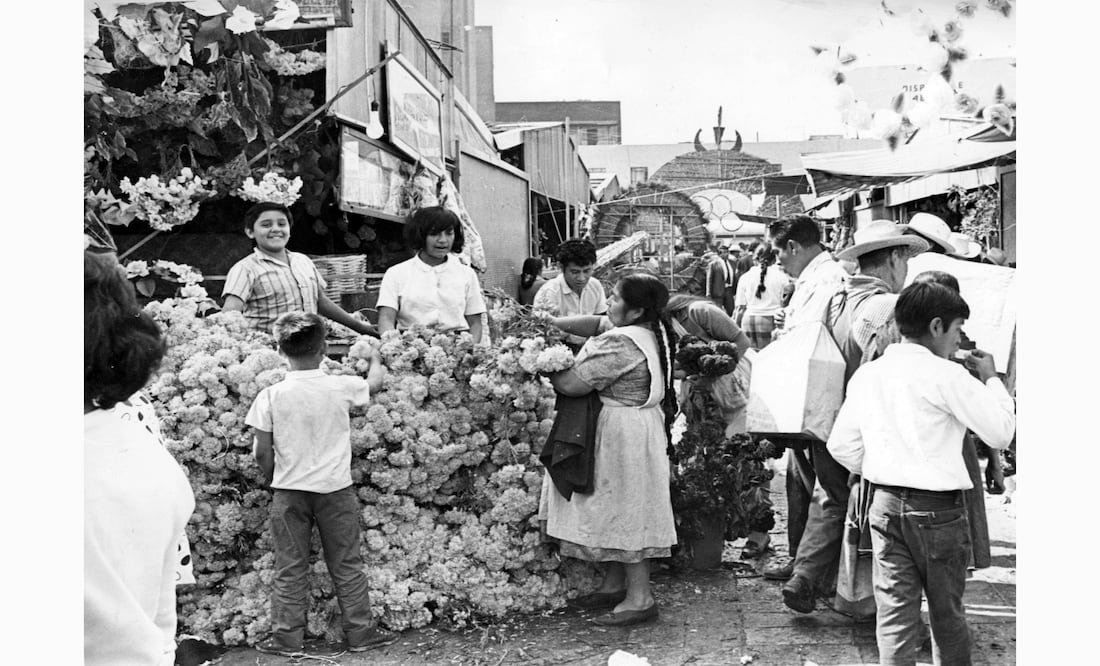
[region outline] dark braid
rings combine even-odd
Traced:
[[[665,389],[661,404],[664,415],[664,426],[667,442],[666,452],[675,463],[676,457],[672,445],[671,428],[677,414],[678,403],[676,399],[672,369],[669,356],[676,349],[677,337],[669,319],[669,294],[666,286],[657,277],[643,273],[635,273],[623,277],[617,286],[618,292],[627,306],[643,309],[641,316],[632,323],[639,325],[647,325],[656,338],[659,355],[659,362]]]
[[[650,323],[658,345],[660,367],[664,381],[664,394],[662,400],[662,407],[664,415],[664,426],[666,437],[666,453],[673,462],[677,462],[677,456],[673,447],[671,429],[678,412],[678,402],[676,398],[672,369],[669,365],[669,348],[676,349],[677,343],[677,337],[668,319],[668,315],[664,312],[659,319]],[[662,327],[668,340],[667,348],[662,333]]]
[[[760,245],[756,251],[755,256],[757,263],[760,268],[760,281],[755,293],[756,298],[761,298],[765,291],[765,280],[768,267],[775,261],[776,257],[774,250],[766,245]]]

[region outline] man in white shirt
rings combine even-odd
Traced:
[[[794,293],[789,303],[776,317],[776,326],[783,320],[783,328],[775,330],[776,337],[801,325],[823,321],[832,297],[843,289],[848,274],[821,246],[821,231],[816,220],[806,215],[797,214],[783,217],[769,224],[767,239],[777,254],[777,263],[795,282]],[[790,562],[765,566],[764,577],[775,580],[785,580],[791,577],[793,566],[808,520],[815,478],[834,485],[838,483],[847,487],[847,472],[828,457],[824,442],[804,439],[792,439],[773,437],[771,441],[788,449],[788,465],[786,481],[788,513],[788,535]],[[828,469],[822,472],[815,460]]]
[[[596,259],[596,248],[590,241],[582,239],[569,239],[557,247],[556,259],[561,268],[561,273],[544,284],[535,296],[532,307],[549,312],[555,316],[602,315],[608,312],[605,292],[600,281],[592,277]],[[566,341],[576,349],[583,344],[586,338],[570,334]]]
[[[860,365],[879,356],[886,345],[899,339],[893,324],[896,295],[904,286],[910,255],[928,250],[929,244],[917,236],[904,234],[906,227],[889,220],[874,220],[860,225],[854,236],[855,243],[838,254],[838,259],[858,262],[858,272],[849,278],[842,293],[833,298],[827,322],[846,362],[845,383]],[[802,488],[813,488],[809,516],[796,554],[791,577],[782,592],[785,604],[796,611],[807,613],[814,611],[816,588],[828,593],[833,589],[840,554],[849,495],[848,474],[831,456],[825,447],[811,445],[808,459],[792,453],[788,474],[797,472]]]
[[[869,515],[874,557],[873,577],[877,616],[876,634],[881,664],[915,664],[920,637],[922,589],[928,601],[935,664],[970,664],[970,635],[962,602],[971,543],[963,491],[973,485],[963,457],[963,437],[968,428],[995,449],[1007,448],[1015,432],[1015,406],[995,370],[993,356],[975,349],[959,364],[952,361],[958,351],[961,327],[970,311],[959,293],[936,283],[914,283],[901,292],[895,308],[895,319],[904,341],[889,346],[882,357],[856,370],[826,446],[837,462],[872,483],[873,493]]]

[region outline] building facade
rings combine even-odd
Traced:
[[[604,145],[621,145],[621,118],[620,101],[592,101],[582,100],[575,101],[499,102],[495,104],[495,121],[503,123],[566,122],[569,135],[577,146]]]

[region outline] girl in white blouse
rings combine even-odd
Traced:
[[[412,258],[388,269],[383,276],[377,303],[379,315],[378,330],[382,333],[397,328],[407,328],[418,325],[437,328],[442,331],[469,331],[476,344],[482,339],[482,316],[487,310],[478,279],[473,269],[461,263],[457,255],[463,247],[464,238],[459,218],[452,212],[438,206],[421,208],[405,224],[405,241],[415,254]]]

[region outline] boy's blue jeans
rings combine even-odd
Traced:
[[[869,517],[874,554],[873,567],[874,596],[877,606],[876,633],[880,663],[885,666],[915,665],[920,639],[922,590],[928,601],[935,664],[947,666],[971,665],[971,640],[962,600],[971,548],[971,541],[963,492],[936,492],[875,486]]]
[[[374,625],[368,597],[368,583],[360,550],[359,504],[354,488],[350,487],[327,494],[293,490],[274,489],[270,515],[275,555],[275,572],[271,602],[272,632],[274,639],[286,647],[299,647],[303,643],[309,605],[308,575],[312,527],[317,524],[324,558],[333,581],[342,615],[345,638],[352,645],[363,642]]]

